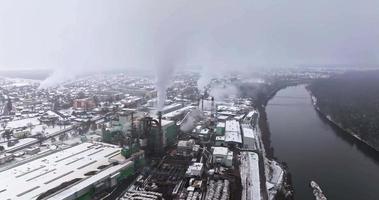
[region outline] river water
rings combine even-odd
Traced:
[[[379,153],[376,152],[355,140],[350,136],[333,127],[319,115],[313,107],[310,96],[303,84],[299,86],[289,87],[278,92],[269,102],[266,108],[267,115],[271,136],[271,145],[274,150],[274,156],[288,165],[295,191],[295,198],[298,200],[310,200],[314,199],[311,188],[308,186],[311,179],[314,180],[319,184],[329,200],[379,200]]]

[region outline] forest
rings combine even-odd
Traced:
[[[317,105],[324,114],[330,116],[334,121],[338,123],[346,130],[351,131],[360,136],[360,138],[379,151],[379,70],[371,70],[369,71],[356,71],[348,72],[330,77],[313,81],[308,87],[308,88],[317,99]]]

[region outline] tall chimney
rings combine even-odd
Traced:
[[[204,111],[204,97],[202,94],[201,99],[201,111]]]
[[[159,142],[160,145],[159,150],[162,150],[163,146],[163,137],[162,122],[162,112],[160,111],[158,111],[158,121],[159,125],[158,123],[159,138],[160,142],[159,140],[160,144]]]
[[[214,98],[212,95],[211,100],[211,115],[213,118],[215,111],[215,106],[214,102]]]

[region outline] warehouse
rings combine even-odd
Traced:
[[[125,171],[133,169],[133,162],[126,160],[120,153],[122,149],[116,146],[103,143],[82,143],[82,144],[63,150],[4,171],[0,172],[0,177],[3,177],[0,181],[0,199],[36,199],[40,196],[48,196],[53,195],[57,190],[64,194],[60,195],[58,199],[75,199],[95,188],[96,185],[108,179],[110,183],[116,184],[117,180],[121,176],[125,175]],[[115,162],[120,163],[117,165],[110,165]],[[62,184],[67,184],[68,186],[62,188]]]
[[[234,120],[228,120],[227,122],[226,120],[225,133],[225,140],[227,143],[238,144],[242,144],[242,139],[240,127],[240,123],[238,121]]]
[[[227,167],[229,167],[233,166],[233,152],[228,150],[228,148],[224,147],[212,147],[213,151],[212,157],[213,161],[215,164],[219,164],[223,165]]]
[[[244,127],[243,128],[243,147],[247,149],[256,150],[256,138],[254,130],[250,128]]]
[[[175,110],[165,114],[162,116],[163,118],[164,119],[176,121],[183,118],[185,114],[186,114],[193,109],[197,108],[194,106],[187,106],[182,108],[181,108],[177,110]]]

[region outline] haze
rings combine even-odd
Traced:
[[[374,0],[357,1],[351,0],[334,0],[304,1],[298,0],[278,1],[268,0],[264,1],[248,0],[187,1],[169,0],[156,1],[142,0],[135,1],[123,0],[66,0],[62,1],[40,0],[0,0],[0,69],[54,69],[53,77],[47,85],[87,72],[117,69],[153,69],[161,73],[156,75],[166,77],[177,68],[201,68],[209,73],[220,70],[243,70],[258,67],[280,67],[310,65],[319,65],[377,66],[379,59],[378,53],[379,45],[379,2]]]

